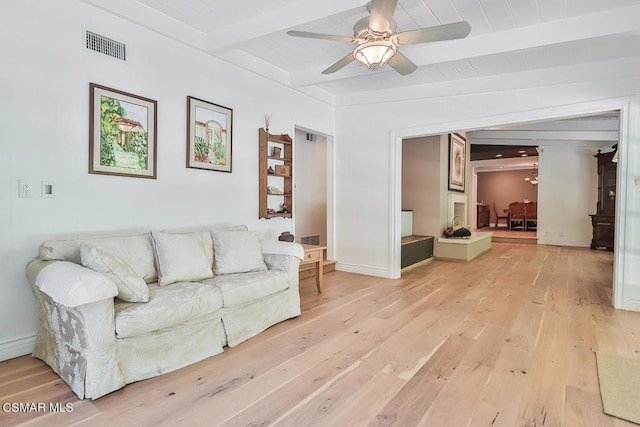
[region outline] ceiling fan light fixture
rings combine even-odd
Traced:
[[[382,40],[376,40],[359,45],[353,52],[353,57],[372,71],[378,70],[395,55],[397,51],[395,46],[390,41]]]

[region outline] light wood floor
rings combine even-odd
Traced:
[[[472,231],[477,234],[488,233],[492,233],[492,242],[501,243],[520,243],[537,244],[538,240],[536,231],[509,230],[503,227],[496,229],[491,227],[489,228],[485,228]]]
[[[277,325],[237,347],[179,371],[129,385],[96,401],[79,401],[45,364],[27,356],[0,363],[0,402],[43,402],[72,403],[73,413],[0,414],[0,425],[163,426],[227,425],[342,426],[616,426],[633,425],[602,413],[594,350],[640,358],[640,313],[616,311],[611,307],[612,253],[598,251],[523,244],[495,243],[491,251],[469,263],[436,260],[407,272],[401,280],[389,280],[340,272],[326,274],[323,294],[317,294],[313,277],[301,282],[303,315]]]

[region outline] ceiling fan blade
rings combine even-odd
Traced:
[[[287,32],[288,35],[296,37],[301,37],[319,39],[350,43],[354,44],[358,44],[357,40],[352,37],[346,36],[335,35],[316,33],[301,31],[292,30]]]
[[[382,33],[386,32],[390,29],[394,14],[398,1],[399,0],[372,0],[370,10],[369,28],[376,32]]]
[[[322,72],[322,74],[330,74],[335,72],[341,69],[345,66],[354,61],[354,58],[352,53],[350,53],[344,57]]]
[[[390,59],[387,62],[390,66],[400,74],[405,75],[409,74],[413,72],[417,69],[417,66],[405,56],[401,52],[397,51],[395,55]]]
[[[470,33],[471,28],[468,22],[464,21],[460,21],[460,22],[424,28],[398,33],[392,36],[393,42],[397,45],[407,45],[438,41],[458,39],[466,37]]]

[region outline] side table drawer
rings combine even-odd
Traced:
[[[321,250],[317,250],[306,252],[305,251],[305,255],[303,263],[313,262],[317,262],[320,258]]]

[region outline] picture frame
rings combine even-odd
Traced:
[[[461,134],[454,133],[449,135],[449,171],[448,188],[450,191],[465,192],[466,166],[466,157],[467,141]]]
[[[187,96],[187,168],[203,169],[222,172],[232,173],[232,146],[233,110],[229,108],[193,97]]]
[[[272,157],[276,158],[280,158],[282,157],[281,152],[282,149],[279,147],[274,146],[273,148],[272,146]]]
[[[137,95],[90,82],[89,147],[89,173],[130,177],[157,179],[157,101]]]

